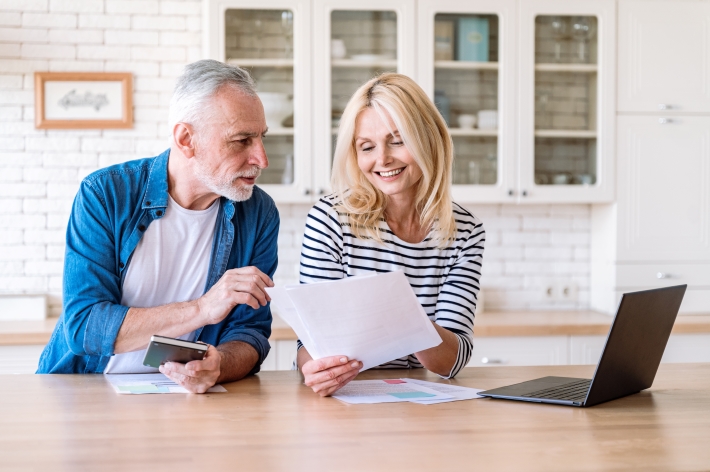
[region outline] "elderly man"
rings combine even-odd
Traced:
[[[271,316],[265,287],[273,286],[271,279],[277,265],[278,212],[271,198],[253,184],[268,163],[262,139],[267,131],[262,104],[256,94],[254,82],[246,71],[208,59],[188,65],[177,83],[170,105],[171,148],[157,157],[132,161],[102,169],[85,178],[75,199],[68,225],[64,278],[64,312],[39,362],[38,373],[132,373],[155,372],[141,363],[150,337],[155,334],[210,344],[204,360],[183,364],[168,362],[159,370],[191,392],[203,393],[216,383],[232,381],[257,372],[269,350]]]

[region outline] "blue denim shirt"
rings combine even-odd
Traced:
[[[102,373],[114,352],[115,340],[129,307],[121,305],[123,281],[133,253],[144,232],[152,221],[164,216],[168,201],[168,184],[167,167],[169,154],[169,149],[157,157],[132,161],[102,169],[84,179],[74,202],[67,229],[63,287],[63,313],[40,359],[37,373]],[[279,215],[273,200],[256,186],[251,198],[243,202],[235,202],[221,197],[205,292],[215,284],[228,269],[255,266],[272,278],[277,266],[277,238],[279,227]],[[196,339],[214,345],[235,341],[242,341],[252,345],[260,357],[251,373],[256,373],[268,353],[272,316],[268,305],[255,310],[247,305],[237,305],[222,322],[197,329]]]

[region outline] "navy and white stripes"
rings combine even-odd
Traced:
[[[417,297],[430,319],[442,327],[454,333],[458,337],[459,347],[457,359],[448,377],[453,377],[466,365],[471,356],[474,318],[479,289],[485,238],[485,232],[481,221],[462,207],[454,203],[453,208],[457,229],[455,241],[446,249],[436,248],[436,242],[427,237],[424,241],[414,244],[405,242],[395,236],[384,221],[379,222],[383,243],[368,239],[358,239],[351,232],[347,215],[338,213],[334,208],[336,201],[332,195],[321,198],[309,212],[305,229],[300,262],[300,283],[311,283],[324,280],[331,280],[374,272],[388,272],[396,270],[403,270]],[[381,365],[380,368],[400,368],[423,367],[413,354]]]

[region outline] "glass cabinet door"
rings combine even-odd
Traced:
[[[310,163],[306,161],[308,155],[310,120],[308,104],[311,98],[306,94],[310,63],[308,47],[310,43],[303,33],[309,12],[301,2],[284,3],[267,0],[250,4],[241,1],[221,3],[216,11],[209,12],[219,20],[221,60],[248,70],[256,81],[258,93],[263,105],[268,131],[263,143],[269,160],[269,167],[263,170],[258,182],[277,201],[292,201],[302,199],[304,194],[310,193],[311,183]]]
[[[512,116],[509,106],[514,104],[511,95],[514,91],[510,81],[512,74],[513,43],[504,36],[510,33],[507,28],[513,21],[514,2],[499,2],[477,1],[463,3],[454,1],[447,2],[424,0],[420,5],[419,37],[424,44],[420,58],[420,83],[430,95],[448,125],[454,144],[453,182],[455,199],[460,202],[473,201],[499,201],[506,198],[514,179],[511,173],[514,156],[510,143]]]
[[[596,2],[580,1],[576,2],[547,2],[544,10],[535,10],[534,5],[528,5],[520,20],[530,25],[524,32],[531,40],[527,48],[530,55],[521,74],[522,89],[529,92],[521,97],[521,113],[526,119],[521,129],[521,178],[521,199],[545,200],[586,201],[604,200],[606,190],[611,190],[609,174],[603,175],[613,164],[613,127],[613,90],[608,88],[609,77],[613,68],[613,52],[608,49],[615,33],[609,29],[613,22],[613,11],[607,1]],[[601,153],[603,139],[606,152]]]
[[[413,77],[413,61],[414,51],[412,18],[414,1],[410,0],[398,1],[381,1],[349,2],[336,0],[316,3],[316,24],[323,20],[325,27],[318,33],[315,45],[317,59],[315,65],[317,85],[314,94],[317,112],[316,125],[316,136],[317,159],[315,172],[317,184],[315,189],[317,194],[328,192],[333,156],[340,118],[352,94],[363,84],[375,76],[384,72],[401,72]]]

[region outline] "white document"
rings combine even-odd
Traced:
[[[364,370],[413,353],[439,345],[442,340],[417,299],[402,270],[388,273],[342,279],[313,284],[290,285],[280,288],[266,288],[279,313],[294,330],[314,359],[338,355],[362,361]]]
[[[405,378],[404,381],[411,385],[416,385],[428,388],[441,394],[448,395],[452,398],[445,400],[434,398],[424,398],[410,400],[416,403],[427,404],[433,404],[454,401],[476,399],[485,397],[478,395],[478,392],[483,391],[483,389],[479,389],[464,387],[443,383],[429,382],[420,380]]]
[[[104,376],[108,382],[112,385],[116,392],[122,394],[162,394],[191,393],[161,373],[155,374],[105,374]],[[207,390],[208,393],[215,393],[228,392],[225,388],[220,385],[216,385]]]
[[[367,404],[401,402],[411,402],[417,400],[424,399],[444,401],[451,401],[455,398],[449,395],[443,394],[427,387],[409,383],[402,379],[386,379],[384,380],[374,380],[352,381],[336,392],[333,398],[351,404]]]

